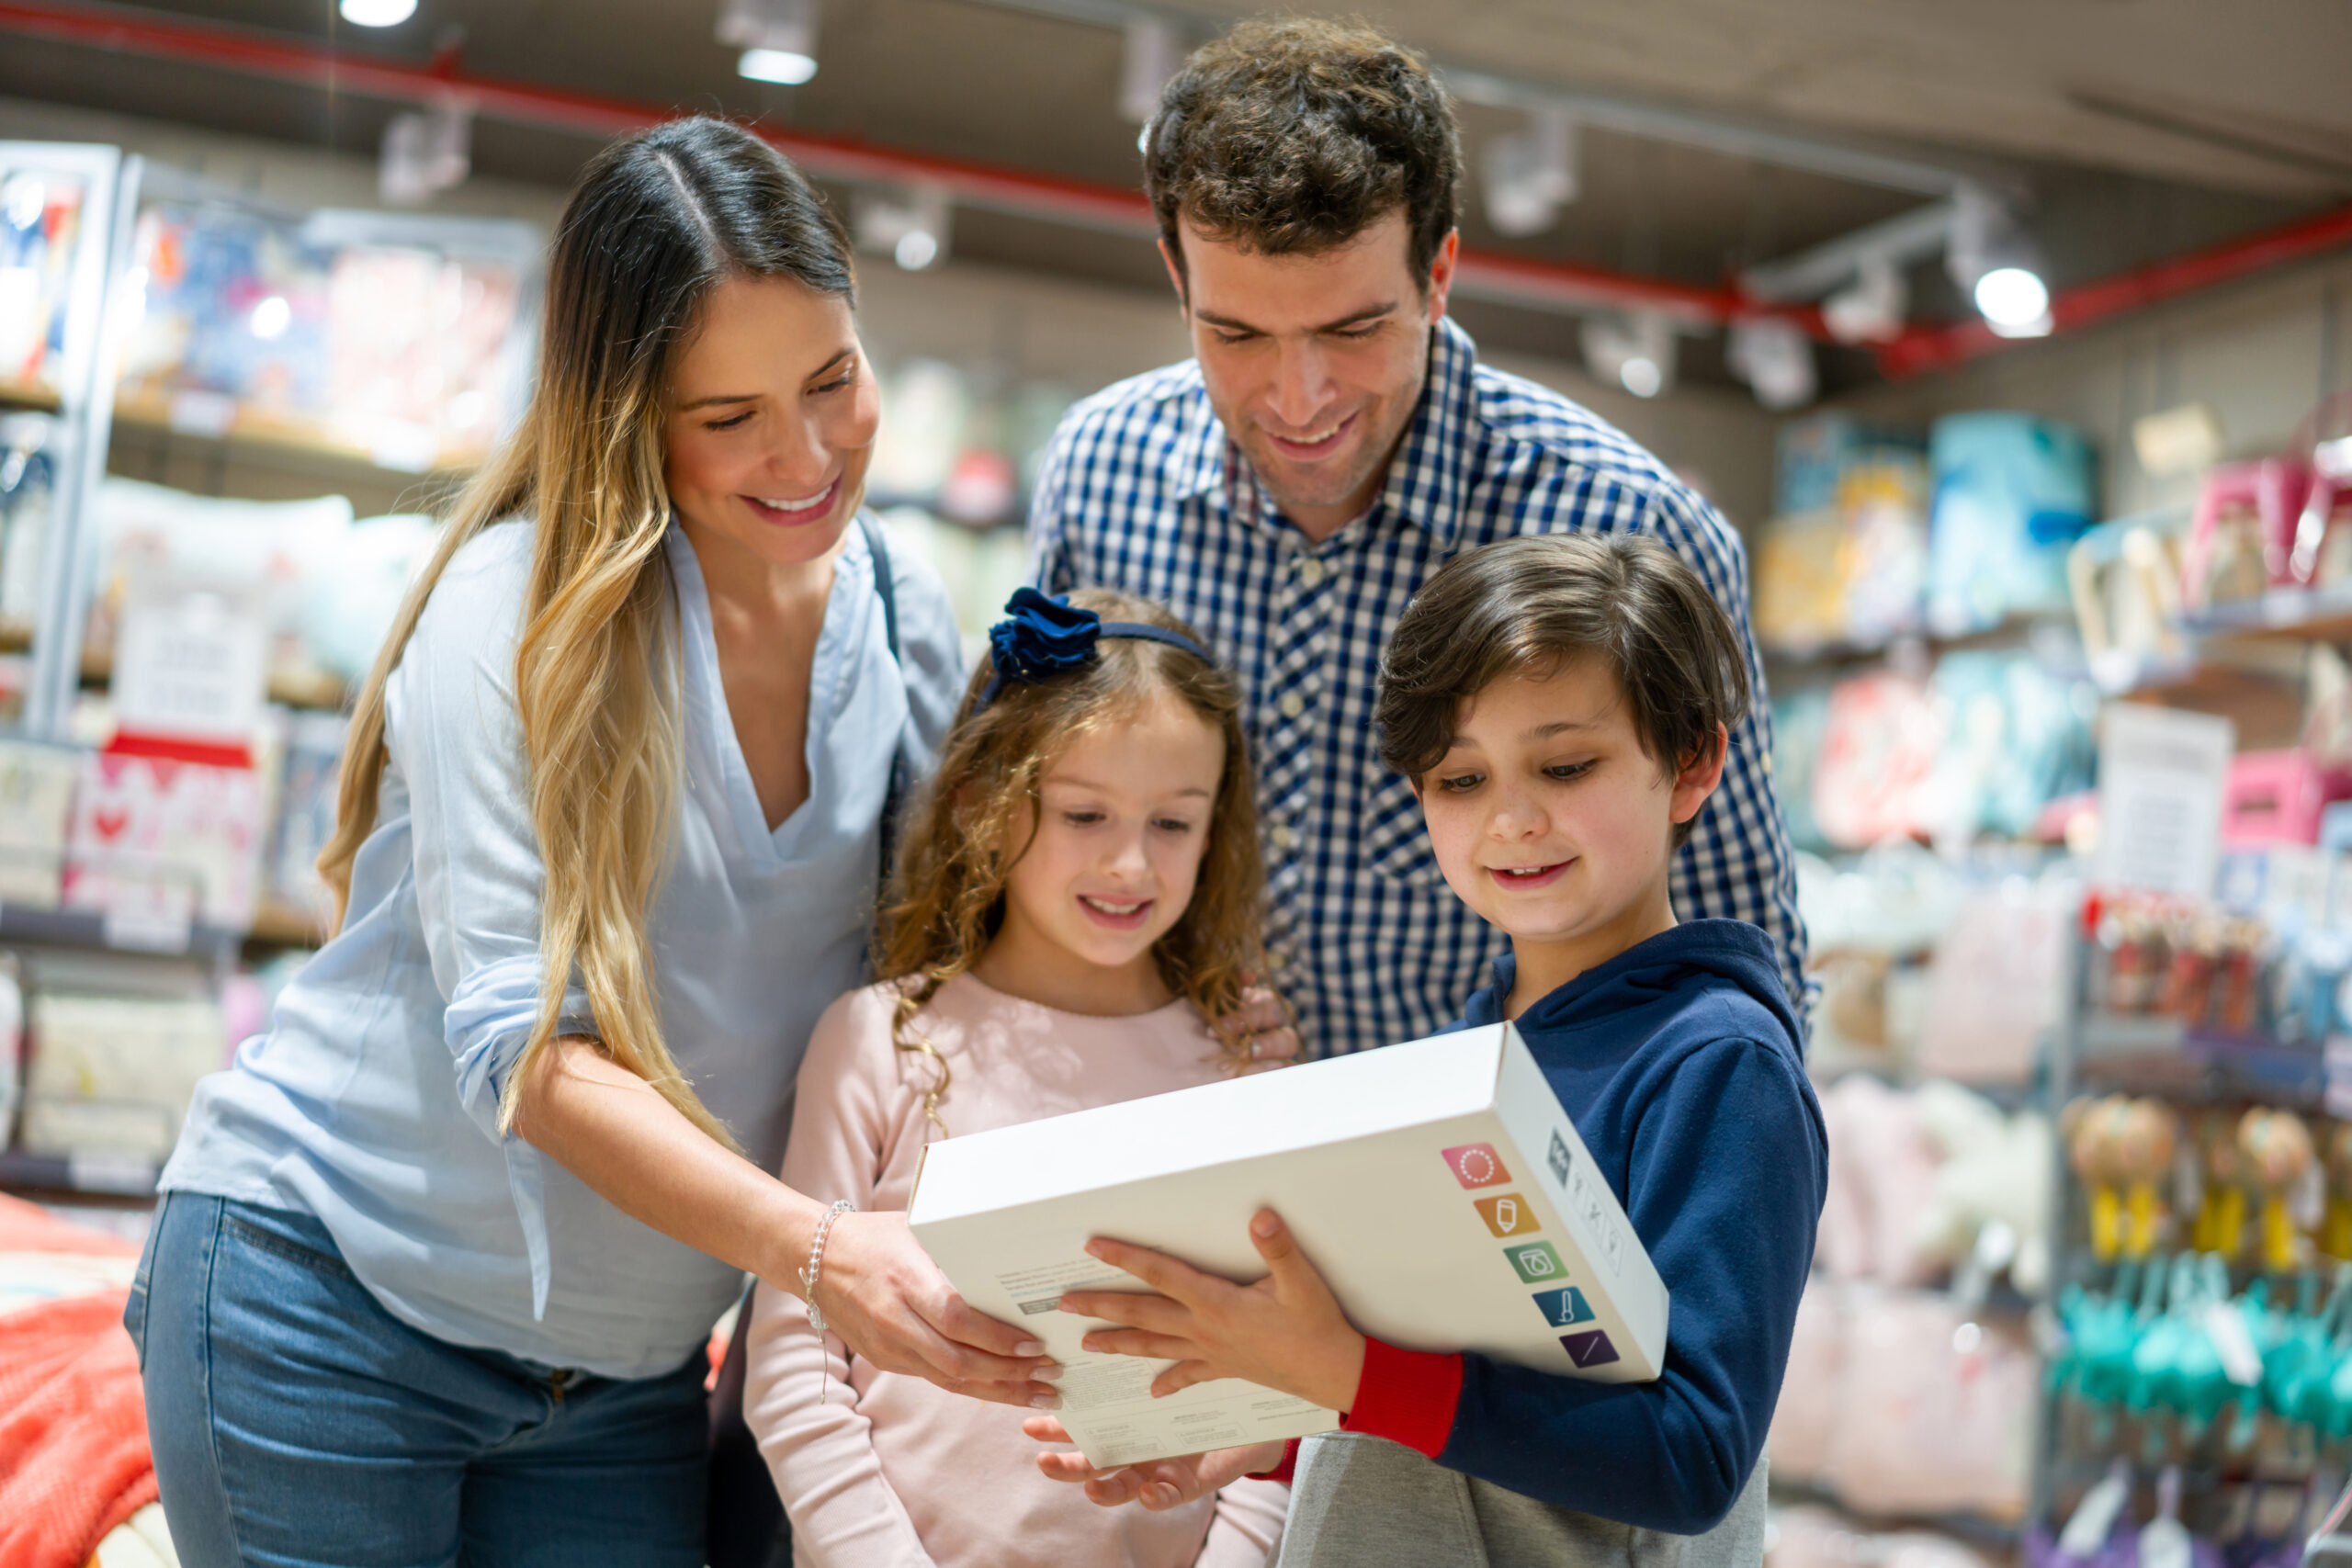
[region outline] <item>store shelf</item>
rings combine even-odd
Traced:
[[[276,417],[213,393],[186,394],[175,397],[150,392],[126,391],[117,399],[114,413],[116,429],[217,446],[230,452],[298,460],[305,468],[399,481],[446,480],[462,477],[478,466],[484,453],[439,446],[428,447],[387,444],[373,448],[334,441],[300,419]]]
[[[0,1189],[80,1193],[144,1201],[153,1199],[158,1170],[157,1163],[140,1156],[56,1156],[0,1150]]]
[[[1906,634],[1873,643],[1829,642],[1816,645],[1765,647],[1759,650],[1767,664],[1793,671],[1884,660],[1912,649],[1931,659],[1947,652],[1983,649],[2005,649],[2018,645],[2041,626],[2067,625],[2063,617],[2019,616],[1987,628],[1951,635]]]
[[[2288,640],[2352,642],[2352,588],[2333,587],[2315,590],[2275,590],[2256,600],[2220,606],[2186,618],[2182,628],[2194,637],[2242,640]]]
[[[56,413],[62,409],[62,398],[55,389],[43,385],[15,380],[0,380],[0,410]]]
[[[328,934],[324,920],[291,905],[267,900],[257,908],[245,940],[252,944],[277,947],[313,947],[324,944]]]
[[[18,904],[0,904],[0,945],[45,946],[150,956],[197,956],[225,962],[242,940],[243,933],[199,924],[170,932],[128,929],[100,912],[82,909],[42,908]]]
[[[294,670],[272,669],[267,675],[267,700],[290,707],[340,711],[348,694],[348,687],[339,677],[325,670]],[[81,662],[81,676],[85,686],[105,686],[110,682],[112,671],[112,650],[100,649],[86,650]],[[5,628],[0,628],[0,649],[6,649]]]
[[[2319,1111],[2325,1103],[2328,1083],[2327,1061],[2319,1051],[2283,1045],[2268,1039],[2189,1031],[2177,1019],[2099,1015],[2086,1021],[2076,1076],[2082,1087],[2092,1091],[2154,1095],[2168,1099],[2218,1101],[2252,1099],[2291,1109]]]

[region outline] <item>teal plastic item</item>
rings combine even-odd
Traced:
[[[2062,614],[2070,604],[2065,571],[2066,550],[2097,517],[2097,465],[2093,446],[2081,432],[2021,412],[1981,412],[1951,415],[1937,422],[1929,437],[1934,491],[1930,518],[1928,621],[1937,634],[1955,635],[1993,626],[2013,615]]]

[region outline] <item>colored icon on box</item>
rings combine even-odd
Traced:
[[[1605,1333],[1598,1329],[1561,1336],[1561,1344],[1569,1355],[1574,1365],[1580,1369],[1593,1368],[1615,1362],[1621,1359]]]
[[[1540,1292],[1532,1298],[1552,1326],[1566,1327],[1591,1320],[1596,1316],[1579,1289],[1572,1287]]]
[[[1550,1243],[1539,1241],[1507,1249],[1507,1254],[1522,1282],[1532,1284],[1556,1280],[1565,1277],[1566,1272],[1558,1255]]]
[[[1512,1179],[1490,1145],[1482,1143],[1449,1148],[1442,1151],[1445,1161],[1463,1188],[1476,1189],[1508,1182]]]
[[[1540,1228],[1537,1218],[1520,1195],[1514,1193],[1474,1201],[1476,1207],[1494,1235],[1506,1238]]]

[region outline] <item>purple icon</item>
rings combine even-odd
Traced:
[[[1585,1369],[1613,1363],[1621,1359],[1604,1332],[1598,1329],[1562,1336],[1560,1341],[1576,1367]]]

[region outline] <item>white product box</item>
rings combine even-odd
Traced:
[[[1059,1293],[1076,1288],[1142,1289],[1139,1281],[1087,1256],[1083,1245],[1099,1235],[1159,1248],[1236,1281],[1264,1276],[1246,1227],[1261,1206],[1278,1210],[1358,1329],[1400,1347],[1438,1351],[1473,1350],[1552,1372],[1615,1382],[1657,1377],[1668,1334],[1668,1296],[1645,1249],[1515,1029],[1503,1023],[939,1142],[928,1147],[909,1209],[911,1230],[971,1306],[1031,1331],[1063,1365],[1061,1420],[1092,1463],[1103,1466],[1334,1429],[1336,1413],[1254,1384],[1226,1379],[1154,1401],[1148,1385],[1168,1362],[1084,1352],[1080,1339],[1099,1323],[1058,1311]]]

